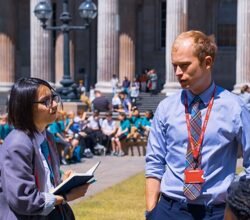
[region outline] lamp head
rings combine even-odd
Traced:
[[[52,17],[52,9],[50,4],[46,1],[40,1],[35,7],[34,12],[35,16],[43,23],[44,26],[46,22],[46,21]]]
[[[95,4],[95,3],[92,2],[92,0],[85,0],[79,7],[79,13],[81,17],[88,21],[93,20],[97,15],[97,8]]]

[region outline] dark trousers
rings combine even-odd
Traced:
[[[112,139],[113,135],[107,136],[109,135],[104,135],[103,138],[103,143],[107,150],[106,154],[107,152],[109,154],[112,150],[111,141],[111,137]]]
[[[104,135],[101,130],[93,130],[87,135],[92,138],[95,144],[100,143],[98,144],[103,144],[103,139]]]
[[[160,200],[156,207],[148,214],[147,220],[223,220],[224,216],[225,204],[207,206],[203,205],[193,205],[180,202],[174,200],[165,196],[161,196]]]

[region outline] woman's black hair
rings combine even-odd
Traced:
[[[239,182],[235,182],[231,184],[228,190],[227,204],[238,220],[249,220],[250,218],[250,179],[243,177],[244,178],[240,178]]]
[[[11,90],[10,95],[8,106],[8,122],[16,128],[25,132],[30,136],[33,137],[35,132],[37,132],[37,129],[34,123],[33,118],[33,105],[35,100],[36,102],[37,95],[37,91],[39,86],[43,85],[47,87],[53,92],[54,90],[49,83],[41,79],[37,78],[21,78],[13,85]]]

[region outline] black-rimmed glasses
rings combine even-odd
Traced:
[[[53,104],[53,100],[54,101],[57,103],[61,102],[61,99],[59,95],[57,94],[53,94],[50,96],[43,99],[45,100],[40,101],[36,101],[32,103],[38,103],[43,105],[47,107],[47,108],[51,108]]]

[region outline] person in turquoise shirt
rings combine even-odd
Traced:
[[[118,156],[123,156],[125,155],[123,151],[122,152],[121,141],[125,139],[126,139],[128,134],[129,134],[130,130],[130,121],[126,118],[126,114],[122,112],[120,114],[119,112],[118,118],[120,122],[120,125],[117,132],[113,138],[111,140],[112,146],[112,150],[111,155]]]
[[[131,124],[137,128],[139,128],[141,125],[141,120],[140,113],[137,107],[133,107],[132,110],[132,117],[130,119]]]
[[[120,131],[121,131],[120,135],[124,135],[127,136],[130,130],[130,123],[128,119],[124,118],[124,120],[120,121]],[[125,116],[120,116],[123,117]]]
[[[132,138],[135,139],[139,138],[140,134],[141,126],[141,119],[139,111],[137,108],[138,107],[133,107],[132,110],[132,117],[130,118],[131,126],[131,130],[129,134],[128,133],[128,138]]]
[[[153,116],[154,115],[152,110],[148,110],[145,112],[145,116],[143,117],[141,117],[141,126],[140,133],[142,136],[146,136],[147,137],[149,133],[151,125],[151,123]]]
[[[71,146],[70,139],[65,137],[64,133],[64,129],[63,131],[60,122],[59,124],[60,117],[57,116],[57,120],[48,126],[48,131],[53,134],[58,150],[60,153],[61,158],[60,159],[62,164],[66,165],[68,163],[66,159],[67,159],[67,155],[71,154],[70,153],[70,150]]]
[[[151,121],[153,117],[153,113],[152,110],[149,110],[145,111],[144,115],[146,116],[141,117],[141,126],[149,126],[150,128],[151,124]]]
[[[62,137],[61,139],[60,136],[63,136],[63,130],[61,129],[60,122],[58,121],[57,121],[53,122],[53,123],[49,125],[48,130],[51,131],[49,132],[53,134],[56,141],[59,142],[64,138]]]
[[[63,132],[65,132],[67,126],[69,122],[69,120],[66,116],[66,113],[65,112],[61,112],[59,116],[59,118],[57,122],[58,122],[58,126],[60,126],[60,130]]]
[[[2,144],[7,135],[10,133],[13,128],[13,127],[8,124],[7,121],[7,115],[3,115],[2,117],[1,115],[0,128],[0,144]]]

